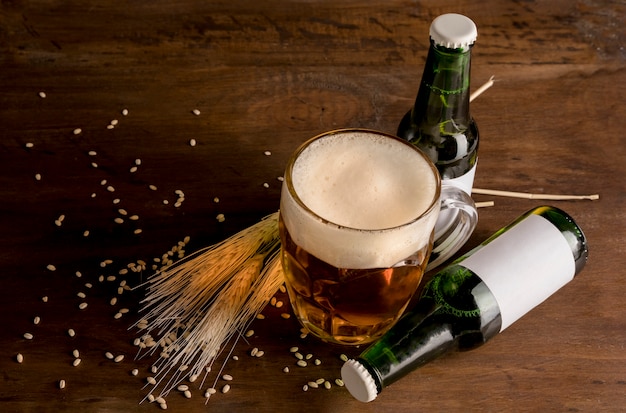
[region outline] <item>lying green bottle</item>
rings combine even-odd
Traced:
[[[415,307],[406,313],[391,330],[354,360],[348,360],[341,369],[342,378],[351,394],[357,399],[364,402],[372,401],[386,387],[415,369],[451,350],[468,350],[478,347],[502,331],[574,278],[583,268],[587,260],[587,242],[581,230],[569,215],[555,207],[543,206],[529,211],[499,231],[479,246],[436,274],[426,285]]]

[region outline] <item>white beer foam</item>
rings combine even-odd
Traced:
[[[350,131],[326,136],[313,142],[301,152],[293,167],[292,174],[294,189],[301,201],[318,216],[332,223],[325,223],[299,206],[289,190],[287,184],[283,184],[281,200],[281,214],[291,236],[297,244],[323,261],[341,268],[376,268],[393,266],[424,246],[429,240],[439,209],[439,203],[421,220],[412,222],[426,212],[433,202],[438,190],[436,173],[422,155],[401,141],[363,131]]]

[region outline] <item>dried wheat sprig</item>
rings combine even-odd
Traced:
[[[243,230],[218,244],[205,248],[155,274],[143,285],[148,290],[142,311],[147,312],[145,319],[149,321],[144,333],[159,336],[159,345],[149,349],[148,354],[160,350],[160,357],[154,364],[158,369],[158,384],[167,379],[163,391],[165,395],[189,374],[199,376],[206,367],[211,365],[219,354],[223,345],[229,342],[236,333],[243,330],[260,312],[267,304],[283,282],[278,250],[280,243],[278,228],[278,212],[266,217],[256,224]]]
[[[541,194],[521,192],[497,190],[474,188],[471,191],[476,194],[480,194],[497,196],[528,199],[547,200],[599,200],[599,194],[583,195],[572,195],[550,194]]]
[[[485,201],[481,202],[475,202],[476,209],[477,208],[491,207],[495,205],[494,201]]]
[[[494,76],[491,76],[489,80],[482,85],[470,95],[469,100],[471,102],[479,96],[493,85],[495,81]]]

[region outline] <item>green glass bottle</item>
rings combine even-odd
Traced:
[[[415,307],[409,311],[377,342],[364,351],[356,360],[348,360],[342,368],[342,377],[348,389],[354,397],[363,402],[371,401],[386,387],[413,370],[452,350],[468,350],[478,347],[502,331],[574,278],[583,268],[587,259],[587,242],[581,230],[569,215],[555,207],[543,206],[529,211],[499,231],[479,246],[436,274],[426,285]]]
[[[454,184],[467,193],[471,194],[478,154],[479,135],[477,126],[469,111],[470,85],[471,49],[477,37],[477,28],[473,21],[467,17],[459,14],[444,14],[433,20],[430,29],[430,45],[421,81],[414,106],[402,119],[398,127],[397,135],[422,149],[430,158],[439,170],[443,183]]]

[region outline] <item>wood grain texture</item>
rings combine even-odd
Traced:
[[[624,182],[626,153],[621,130],[626,119],[625,24],[626,8],[622,2],[606,0],[506,1],[324,1],[101,2],[5,1],[0,4],[0,237],[0,304],[6,323],[0,338],[1,412],[145,412],[159,407],[141,402],[152,359],[134,360],[136,331],[128,328],[136,319],[142,291],[124,291],[115,307],[109,303],[123,277],[134,286],[147,278],[151,271],[99,282],[99,275],[114,275],[127,264],[142,259],[150,264],[189,234],[188,253],[229,236],[279,208],[280,177],[289,154],[304,140],[332,128],[365,127],[392,132],[414,99],[426,55],[430,20],[444,12],[460,12],[475,20],[480,36],[473,52],[472,82],[476,88],[494,74],[497,84],[471,105],[482,135],[476,187],[550,193],[601,194],[598,201],[550,202],[570,213],[588,235],[591,256],[583,274],[480,350],[445,356],[387,388],[373,404],[358,403],[342,388],[301,391],[307,380],[338,378],[342,352],[355,356],[359,350],[330,347],[309,338],[301,341],[296,320],[279,317],[290,309],[267,308],[267,319],[254,322],[255,336],[234,348],[240,360],[228,362],[224,371],[234,376],[230,393],[214,395],[207,404],[198,389],[189,400],[174,391],[167,399],[171,411],[292,412],[386,412],[409,411],[474,412],[619,412],[626,406],[626,305],[623,279],[626,188]],[[475,195],[476,201],[495,200],[495,206],[480,211],[480,224],[466,248],[474,246],[520,214],[543,202]],[[298,368],[288,348],[295,345],[323,361],[319,367]],[[119,207],[140,218],[116,225]],[[126,356],[120,364],[105,359],[105,351]],[[72,349],[80,349],[82,364],[72,368]],[[253,346],[265,350],[264,358],[252,358],[247,354]],[[184,190],[185,202],[176,208],[176,189]],[[113,316],[121,306],[132,312],[116,321]],[[87,309],[78,310],[80,290],[86,294]],[[142,159],[137,172],[129,172],[136,159]],[[60,228],[53,222],[62,214],[66,216]],[[14,361],[18,352],[25,356],[22,365]],[[22,339],[24,332],[33,332],[34,340]],[[60,379],[68,381],[65,390],[56,386]],[[76,338],[67,336],[67,328],[76,329]],[[227,219],[220,224],[215,217],[222,212]]]

